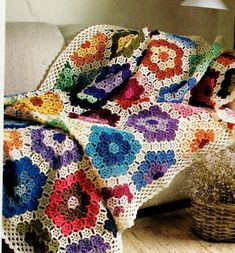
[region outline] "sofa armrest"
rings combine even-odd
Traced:
[[[18,22],[20,23],[6,23],[6,38],[5,61],[5,87],[4,94],[8,95],[25,92],[36,89],[42,81],[50,65],[65,45],[64,37],[58,28],[52,24],[42,23]]]

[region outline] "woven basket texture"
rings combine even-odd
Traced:
[[[194,197],[192,200],[192,211],[193,227],[196,233],[201,236],[205,239],[211,241],[235,242],[235,204],[213,204],[205,203],[204,201]]]

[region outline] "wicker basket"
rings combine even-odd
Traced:
[[[211,204],[205,203],[199,199],[194,197],[192,200],[192,211],[193,225],[195,232],[207,240],[212,241],[218,241],[235,242],[235,204]]]

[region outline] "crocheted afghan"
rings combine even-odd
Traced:
[[[142,204],[168,186],[176,174],[188,167],[194,162],[198,154],[227,148],[231,144],[234,131],[235,115],[233,111],[221,106],[233,100],[235,93],[235,56],[231,53],[224,53],[219,39],[210,46],[200,37],[185,37],[146,28],[139,31],[106,25],[97,25],[89,28],[78,34],[52,65],[45,80],[39,89],[28,93],[5,98],[6,113],[4,136],[3,201],[3,237],[8,245],[17,253],[29,252],[44,253],[92,253],[122,253],[121,234],[123,230],[132,226],[139,208]]]

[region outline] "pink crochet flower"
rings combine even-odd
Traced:
[[[66,179],[63,178],[56,180],[53,186],[54,190],[50,197],[50,202],[45,211],[46,215],[53,220],[54,223],[57,227],[61,228],[61,232],[66,236],[70,234],[75,231],[76,232],[80,230],[85,228],[89,228],[93,227],[96,223],[96,217],[99,211],[99,203],[101,199],[101,195],[92,182],[88,179],[83,171],[77,171],[76,173],[68,175]]]
[[[199,107],[195,107],[187,105],[181,104],[176,104],[172,103],[172,108],[176,109],[182,117],[186,118],[194,114],[200,113],[201,112],[206,110],[204,109]]]
[[[102,189],[102,195],[104,199],[106,202],[107,206],[114,216],[118,216],[125,211],[124,204],[125,202],[126,204],[131,203],[131,202],[133,198],[133,194],[131,193],[128,185],[126,184],[122,184],[124,185],[117,185],[113,188],[110,187],[106,188],[106,187]]]

